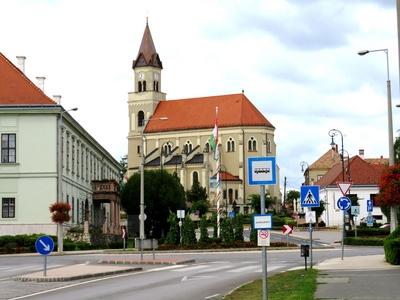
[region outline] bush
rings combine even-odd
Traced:
[[[352,237],[346,237],[344,240],[344,244],[349,245],[354,245],[373,246],[383,246],[384,241],[382,238],[378,238],[374,237],[368,238],[356,237],[358,238]]]
[[[399,227],[391,233],[384,241],[384,246],[385,258],[388,263],[395,265],[400,265],[400,227]]]
[[[242,242],[244,239],[243,234],[244,230],[241,216],[239,215],[233,220],[234,224],[234,240],[237,241]]]
[[[359,227],[361,228],[357,228],[357,236],[371,236],[369,237],[376,236],[385,236],[389,235],[390,231],[390,229],[388,228],[377,228],[363,227]],[[349,230],[347,231],[346,232],[346,236],[350,237],[354,237],[355,235],[355,230]]]
[[[208,243],[210,239],[208,235],[207,220],[206,216],[203,216],[200,221],[200,237],[199,242],[202,243]]]

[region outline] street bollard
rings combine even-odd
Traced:
[[[301,257],[304,257],[305,261],[305,270],[307,270],[307,257],[309,257],[309,251],[310,247],[311,246],[307,245],[302,244],[301,247],[301,253],[300,251]]]

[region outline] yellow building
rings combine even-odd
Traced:
[[[128,176],[138,171],[141,163],[141,153],[145,153],[145,169],[163,168],[171,173],[175,173],[186,190],[191,188],[194,181],[198,181],[202,186],[207,188],[212,208],[216,208],[215,193],[212,183],[216,170],[216,165],[213,155],[210,150],[209,139],[216,120],[218,125],[218,143],[221,153],[221,172],[223,195],[223,200],[220,204],[223,211],[231,212],[233,208],[245,213],[249,211],[250,207],[248,200],[249,195],[259,193],[259,186],[248,186],[247,157],[276,156],[276,145],[274,141],[274,127],[257,109],[243,93],[186,99],[166,100],[166,95],[162,90],[162,63],[154,45],[148,24],[147,23],[137,57],[133,62],[134,80],[134,91],[129,93],[128,103],[129,109],[128,158]],[[270,194],[280,200],[279,185],[269,187]]]

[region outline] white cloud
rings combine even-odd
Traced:
[[[107,149],[118,159],[127,152],[126,136],[128,132],[127,93],[133,89],[132,61],[137,55],[147,15],[155,44],[164,66],[162,88],[169,99],[236,93],[244,89],[247,96],[275,126],[281,177],[288,176],[288,188],[298,188],[301,182],[300,161],[312,163],[329,148],[328,129],[337,128],[344,132],[345,149],[354,156],[361,147],[365,149],[367,157],[387,156],[386,61],[383,53],[374,53],[361,57],[356,54],[358,50],[389,48],[391,77],[393,84],[393,103],[397,104],[399,95],[396,19],[395,5],[385,5],[380,1],[287,1],[283,0],[267,1],[188,1],[178,0],[164,1],[50,0],[46,1],[6,0],[2,4],[0,51],[13,61],[16,55],[27,55],[27,73],[30,78],[40,75],[46,76],[46,91],[48,95],[59,94],[63,96],[62,103],[65,108],[79,107],[78,111],[71,114]],[[395,132],[398,127],[398,111],[394,108]]]

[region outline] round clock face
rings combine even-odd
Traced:
[[[139,78],[140,80],[144,79],[144,74],[143,73],[139,73]]]

